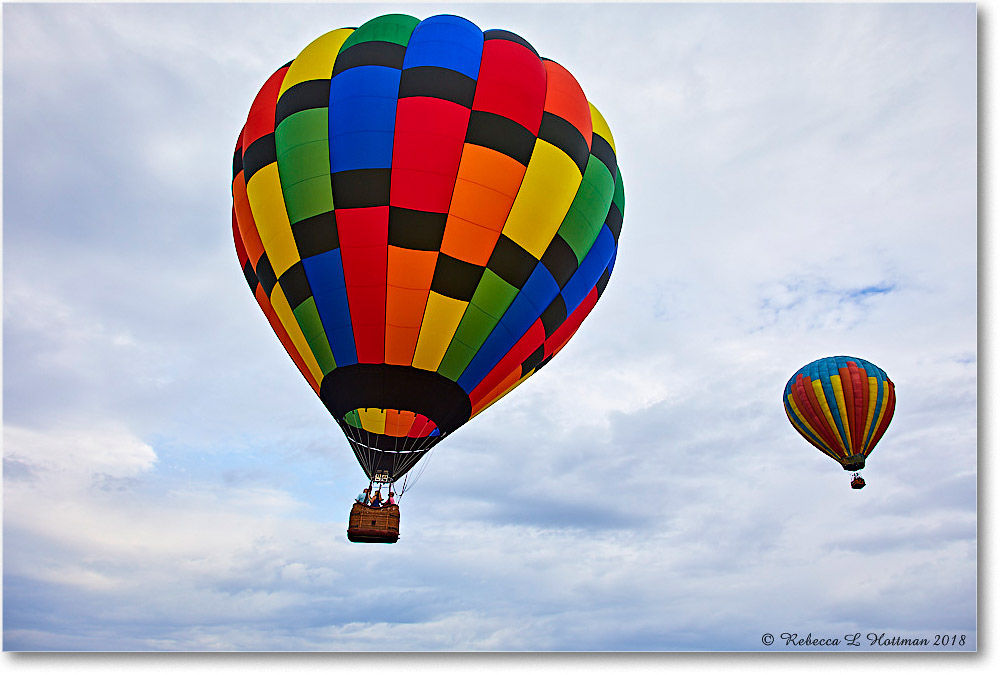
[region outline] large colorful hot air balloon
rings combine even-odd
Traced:
[[[254,100],[235,148],[233,183],[233,230],[239,261],[259,305],[295,364],[341,427],[368,478],[392,483],[404,475],[429,449],[538,370],[564,346],[596,304],[613,270],[624,205],[623,187],[610,128],[567,69],[538,55],[528,42],[507,30],[483,30],[461,17],[445,15],[422,20],[395,13],[322,35],[268,79]]]
[[[833,356],[817,360],[803,367],[793,375],[786,385],[784,393],[784,407],[789,420],[798,432],[814,446],[841,464],[845,470],[855,471],[851,486],[859,490],[866,483],[856,472],[865,467],[865,461],[885,432],[892,418],[895,406],[894,384],[880,368],[863,359],[846,356]]]

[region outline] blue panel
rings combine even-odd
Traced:
[[[483,45],[483,33],[476,25],[460,17],[449,15],[441,15],[428,18],[418,24],[411,35],[404,58],[403,68],[426,66],[438,66],[457,71],[473,79],[477,79],[481,60]]]
[[[390,168],[392,159],[392,148],[400,74],[398,69],[381,66],[359,66],[340,73],[331,79],[329,106],[329,125],[331,172],[355,169]]]
[[[330,137],[331,173],[356,169],[387,169],[391,167],[393,143],[393,132],[354,132]]]
[[[562,294],[566,305],[567,315],[572,313],[593,289],[610,262],[616,250],[614,238],[607,226],[605,225],[580,265],[562,290]]]
[[[354,364],[358,362],[345,283],[340,249],[336,249],[303,259],[303,267],[313,293],[320,318],[329,341],[334,358],[338,367]]]

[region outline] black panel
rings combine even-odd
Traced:
[[[295,263],[281,275],[279,282],[283,292],[290,306],[294,311],[300,304],[313,295],[305,273],[301,260]]]
[[[521,290],[538,262],[533,256],[506,236],[501,234],[488,262],[487,267],[508,283]]]
[[[432,97],[447,100],[471,108],[475,93],[476,81],[464,74],[450,69],[432,66],[421,66],[402,70],[399,94],[400,99],[416,96]]]
[[[396,43],[380,41],[366,41],[355,44],[337,55],[332,77],[350,68],[368,65],[374,65],[385,66],[398,69],[402,69],[405,47]]]
[[[431,290],[448,297],[469,302],[472,298],[484,271],[483,267],[457,259],[442,253],[438,257],[431,286]]]
[[[389,202],[391,168],[379,168],[377,169],[361,169],[342,171],[332,174],[331,179],[335,208],[362,208],[376,206],[387,206]]]
[[[614,151],[608,142],[601,136],[594,134],[592,137],[592,144],[591,153],[598,159],[607,166],[611,173],[612,177],[617,178],[617,161]]]
[[[466,142],[495,150],[509,156],[526,167],[534,148],[535,136],[529,130],[513,120],[494,113],[473,110],[471,115],[466,137]]]
[[[484,31],[484,40],[502,39],[514,42],[525,47],[537,56],[539,55],[530,43],[520,36],[512,32],[498,29],[493,29],[491,30]]]
[[[249,183],[251,177],[260,169],[272,163],[276,162],[276,152],[273,132],[269,133],[253,142],[245,151],[243,157],[244,173],[246,182]]]
[[[419,211],[397,207],[390,207],[388,230],[388,244],[413,250],[436,251],[440,250],[448,214]]]
[[[423,414],[437,424],[442,433],[454,431],[471,417],[471,404],[467,393],[456,383],[435,372],[421,370],[410,367],[381,364],[354,364],[336,368],[325,376],[321,384],[320,398],[333,416],[339,421],[349,412],[358,408],[389,408]]]
[[[334,212],[325,212],[310,217],[291,225],[294,239],[301,258],[306,258],[339,248],[339,240],[336,221]]]
[[[620,234],[623,220],[623,216],[617,205],[613,201],[606,217],[605,222],[612,234],[617,245]]]
[[[610,277],[610,271],[606,268],[599,279],[595,286],[599,297],[604,291],[609,281]]]
[[[545,140],[559,148],[571,158],[580,170],[581,175],[584,174],[591,153],[586,140],[577,128],[563,118],[548,112],[544,111],[538,137]]]
[[[310,80],[299,83],[291,87],[283,93],[276,103],[275,122],[275,129],[286,118],[293,114],[304,110],[329,107],[330,79],[321,80]]]
[[[565,321],[568,315],[567,310],[563,296],[560,294],[555,298],[541,315],[540,318],[542,322],[546,338],[550,337]]]
[[[249,260],[244,265],[243,270],[245,278],[250,288],[251,292],[255,294],[256,288],[259,283],[257,276],[253,269],[253,267]]]
[[[272,291],[277,282],[277,279],[267,255],[266,252],[261,255],[256,267],[256,274],[267,296],[270,297]]]
[[[521,371],[522,377],[528,373],[542,362],[544,357],[544,345],[538,345],[540,346],[521,363]]]
[[[561,236],[557,233],[543,255],[541,261],[552,275],[558,284],[560,289],[564,287],[578,267],[577,257],[571,248]]]
[[[233,164],[233,178],[234,180],[243,169],[242,143],[239,143],[234,151]]]

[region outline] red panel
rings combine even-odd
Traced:
[[[847,373],[851,391],[851,400],[848,404],[849,412],[849,421],[851,428],[851,434],[855,452],[862,452],[864,448],[864,425],[866,418],[867,410],[863,405],[865,397],[863,392],[867,389],[868,383],[864,371],[860,369],[855,362],[849,361],[845,369]],[[844,378],[842,374],[842,382]]]
[[[437,213],[447,213],[461,157],[470,114],[469,108],[441,99],[422,97],[413,97],[399,100],[393,150],[390,202],[393,206]]]
[[[512,41],[500,39],[491,39],[484,42],[483,55],[472,109],[495,113],[516,121],[536,135],[540,127],[545,97],[546,75],[541,60],[529,49]]]
[[[336,216],[338,235],[341,247],[370,247],[375,246],[386,247],[388,239],[389,206],[377,206],[368,208],[348,209],[336,209]]]
[[[862,448],[858,447],[859,443],[859,435],[856,433],[855,424],[857,416],[855,409],[854,383],[853,383],[849,369],[846,367],[837,370],[841,380],[841,385],[844,397],[844,403],[847,419],[845,432],[850,439],[850,445],[849,452],[853,454],[860,452]]]
[[[868,377],[866,370],[858,368],[861,382],[859,399],[860,403],[859,427],[862,440],[863,442],[866,429],[867,417],[867,413],[870,403],[870,397]]]
[[[385,317],[388,223],[389,207],[385,206],[356,209],[337,209],[336,215],[347,294],[359,363],[383,363],[385,352]]]
[[[582,89],[572,74],[560,65],[552,61],[543,61],[547,76],[547,85],[545,103],[545,110],[566,120],[580,131],[587,143],[588,147],[591,147],[593,132],[592,120],[589,103]]]
[[[243,134],[243,147],[244,151],[249,147],[251,143],[261,137],[274,132],[275,110],[278,93],[288,68],[286,65],[278,70],[270,76],[256,96],[250,110]]]

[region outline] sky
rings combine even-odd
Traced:
[[[834,651],[905,651],[905,647],[870,644],[869,634],[911,639],[959,636],[962,645],[919,647],[926,652],[977,649],[977,407],[978,403],[977,14],[976,5],[412,4],[3,4],[3,647],[5,651],[448,652],[803,652],[797,638],[840,638]],[[571,71],[610,124],[625,185],[625,214],[616,266],[605,294],[573,340],[548,366],[446,440],[421,462],[402,501],[401,540],[393,546],[349,544],[344,533],[351,500],[367,482],[336,424],[292,364],[249,293],[232,245],[230,180],[233,145],[263,80],[321,33],[390,12],[462,15],[481,27],[510,29]],[[859,356],[883,367],[897,387],[896,416],[865,469],[866,490],[850,490],[848,472],[801,440],[785,418],[780,395],[789,376],[813,359],[836,354]]]

